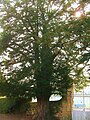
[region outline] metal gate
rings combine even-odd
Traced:
[[[74,92],[74,96],[72,97],[74,97],[73,102],[73,109],[72,116],[72,120],[90,120],[90,86],[87,87],[82,90],[83,91],[78,92]]]
[[[90,120],[90,108],[73,108],[72,116],[72,120]]]

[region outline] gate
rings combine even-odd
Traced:
[[[90,108],[73,108],[72,116],[72,120],[90,120]]]
[[[82,91],[78,92],[74,92],[74,94],[73,99],[74,97],[73,102],[73,106],[72,110],[73,108],[72,116],[72,120],[90,120],[90,84],[89,86],[83,89]]]

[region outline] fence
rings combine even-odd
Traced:
[[[72,120],[90,120],[90,108],[73,108],[72,116]]]
[[[72,116],[72,120],[90,120],[90,94],[84,94],[84,91],[83,94],[75,94],[74,97],[74,102]]]

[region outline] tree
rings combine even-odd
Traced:
[[[26,0],[22,0],[12,2],[11,0],[7,0],[9,1],[4,1],[2,6],[1,13],[2,17],[1,18],[1,28],[3,28],[3,32],[1,33],[0,40],[0,48],[1,46],[0,52],[2,57],[1,66],[1,70],[5,78],[1,83],[0,88],[4,96],[5,95],[11,97],[27,98],[36,97],[37,99],[38,107],[37,105],[38,111],[35,120],[51,120],[48,115],[49,109],[49,99],[52,94],[59,94],[63,97],[67,94],[68,90],[72,85],[74,81],[77,85],[79,81],[80,84],[86,83],[87,80],[77,79],[76,78],[80,77],[84,77],[81,69],[79,66],[80,62],[80,57],[86,52],[89,47],[89,32],[88,23],[90,19],[88,15],[82,15],[81,19],[75,18],[73,14],[76,10],[71,5],[76,1],[72,0],[71,2],[60,1],[56,1],[50,0],[51,1],[41,0],[30,0],[32,1]],[[2,89],[5,84],[5,88],[8,88],[8,91]]]

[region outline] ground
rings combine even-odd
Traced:
[[[30,116],[28,116],[23,114],[19,115],[21,114],[0,114],[0,120],[30,120]]]

